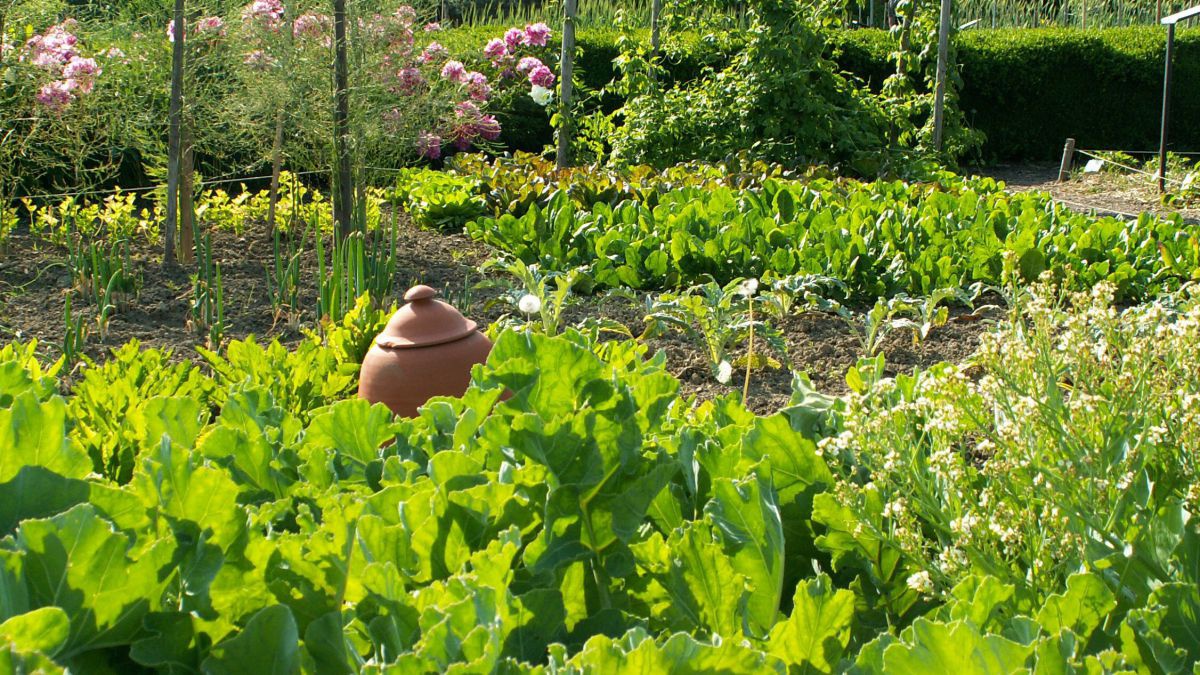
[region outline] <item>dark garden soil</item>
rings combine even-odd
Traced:
[[[205,343],[205,335],[188,325],[192,288],[190,265],[166,269],[160,265],[161,252],[147,247],[134,253],[134,266],[142,278],[141,291],[121,305],[111,320],[106,339],[101,341],[95,326],[96,303],[73,291],[65,251],[16,232],[0,262],[0,340],[36,338],[46,359],[59,357],[64,333],[64,300],[71,292],[74,312],[89,322],[91,328],[85,352],[91,359],[103,360],[111,349],[136,338],[143,347],[172,349],[175,359],[200,359],[194,347]],[[213,233],[213,258],[222,268],[227,328],[224,340],[241,339],[251,334],[293,345],[303,338],[303,328],[315,326],[316,258],[308,252],[301,297],[311,302],[297,327],[275,320],[269,301],[267,267],[272,263],[273,247],[264,226],[240,235],[224,231]],[[500,280],[495,274],[481,274],[479,266],[489,258],[488,248],[463,236],[424,230],[404,221],[399,225],[397,299],[408,286],[422,282],[433,286],[484,327],[514,311],[502,288],[479,282]],[[806,372],[819,391],[835,395],[846,392],[845,373],[862,351],[854,331],[836,315],[811,312],[768,321],[780,330],[788,344],[784,368],[752,372],[750,407],[763,414],[787,405],[791,392],[791,369]],[[926,340],[915,346],[908,331],[890,334],[883,343],[889,373],[904,372],[943,361],[961,362],[971,355],[994,314],[974,314],[955,308],[950,323],[934,329]],[[745,371],[736,368],[728,385],[716,382],[701,344],[679,333],[646,339],[652,350],[665,350],[669,370],[681,380],[681,393],[706,400],[741,388]],[[612,296],[580,298],[565,313],[565,321],[572,324],[591,317],[621,324],[634,336],[644,333],[644,302]]]

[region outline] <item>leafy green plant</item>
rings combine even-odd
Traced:
[[[866,312],[856,312],[833,299],[815,298],[813,306],[820,310],[834,313],[850,327],[860,344],[862,358],[875,358],[888,334],[898,330],[911,330],[914,347],[924,340],[932,329],[944,325],[949,317],[948,308],[941,304],[949,299],[961,297],[956,289],[941,289],[918,301],[903,295],[887,299],[881,298]]]
[[[680,294],[663,294],[651,300],[645,320],[647,325],[645,336],[658,334],[669,328],[680,331],[702,344],[714,377],[724,385],[730,381],[733,367],[740,364],[748,369],[755,367],[781,367],[781,363],[764,354],[755,354],[751,348],[740,360],[731,355],[736,344],[745,340],[752,345],[752,330],[779,356],[786,359],[786,346],[780,333],[764,321],[754,321],[748,299],[754,294],[748,291],[743,280],[737,280],[723,287],[713,282],[692,288]]]
[[[733,394],[700,403],[683,399],[663,357],[636,341],[606,341],[569,329],[557,336],[505,331],[462,397],[435,397],[411,420],[354,397],[355,359],[388,314],[363,297],[341,321],[289,348],[247,340],[200,352],[208,368],[132,343],[83,373],[67,397],[59,396],[58,366],[42,367],[34,344],[0,348],[0,544],[0,580],[10,592],[0,628],[0,656],[28,668],[84,670],[101,659],[164,670],[181,663],[208,672],[386,669],[623,672],[628,670],[762,672],[1142,671],[1186,670],[1196,664],[1198,558],[1196,446],[1200,397],[1193,353],[1200,329],[1200,300],[1188,292],[1119,313],[1111,308],[1111,286],[1061,300],[1036,288],[1022,305],[1022,319],[983,340],[976,379],[951,364],[895,379],[882,376],[882,359],[860,363],[864,388],[844,400],[818,396],[799,377],[793,401],[780,415],[752,416]]]
[[[380,299],[390,297],[396,282],[396,224],[394,220],[389,228],[370,233],[360,229],[344,239],[333,237],[328,259],[322,235],[316,236],[316,253],[318,261],[318,297],[317,314],[323,320],[339,321],[354,305],[356,298],[365,294],[372,298]]]
[[[820,177],[806,182],[768,179],[757,189],[683,187],[654,195],[652,203],[630,200],[581,208],[559,189],[543,208],[535,204],[522,216],[505,215],[468,222],[467,233],[528,263],[559,271],[586,266],[596,287],[679,288],[711,278],[722,284],[736,278],[767,278],[809,274],[838,279],[851,299],[929,295],[942,288],[1002,284],[1005,254],[1013,254],[1025,284],[1049,269],[1059,281],[1082,289],[1106,279],[1116,285],[1121,299],[1135,299],[1173,288],[1200,276],[1200,250],[1194,233],[1177,217],[1158,219],[1145,213],[1135,223],[1074,213],[1039,194],[1009,194],[991,179],[964,179],[943,175],[931,183],[831,181]]]
[[[518,283],[503,298],[523,316],[525,327],[537,326],[543,334],[554,336],[561,332],[563,311],[573,302],[572,290],[580,280],[587,276],[586,270],[576,269],[565,272],[542,272],[537,265],[526,265],[521,259],[508,262],[496,262],[485,267],[484,271],[496,269],[512,277]],[[498,327],[512,323],[508,321],[498,321]]]
[[[407,169],[397,172],[395,185],[384,192],[384,197],[390,204],[404,208],[411,214],[415,222],[421,226],[447,230],[459,229],[467,222],[486,213],[487,203],[482,195],[482,183],[476,178],[428,169]]]

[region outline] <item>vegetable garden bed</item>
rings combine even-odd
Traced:
[[[0,269],[0,323],[9,339],[38,340],[47,358],[58,358],[63,337],[63,309],[71,282],[62,249],[30,236],[12,235]],[[137,299],[114,313],[106,342],[90,341],[85,348],[86,356],[103,363],[112,349],[134,339],[147,348],[171,349],[175,360],[201,361],[194,347],[204,342],[203,332],[189,328],[187,298],[192,287],[187,272],[164,270],[157,261],[158,250],[143,243],[132,254],[143,287]],[[489,248],[466,237],[419,227],[402,216],[398,240],[398,290],[420,282],[433,285],[483,328],[516,309],[502,300],[502,288],[469,289],[485,279],[477,267],[489,258]],[[834,394],[846,392],[845,373],[861,354],[861,345],[846,322],[832,313],[812,312],[783,321],[779,327],[789,349],[782,368],[761,370],[753,374],[750,407],[759,412],[777,411],[791,396],[791,369],[806,372],[820,390]],[[228,339],[242,339],[252,334],[265,341],[275,339],[292,348],[304,337],[302,331],[283,320],[274,321],[266,285],[274,251],[265,227],[260,224],[242,232],[218,229],[213,232],[214,259],[223,269]],[[904,372],[943,361],[959,361],[973,351],[985,324],[967,308],[955,307],[952,320],[916,346],[907,333],[888,336],[882,347],[890,372]],[[683,392],[707,399],[732,391],[740,382],[740,371],[728,386],[713,381],[701,344],[672,333],[647,340],[651,350],[666,349],[668,369],[680,378]],[[589,318],[615,322],[636,336],[644,331],[645,305],[638,299],[581,297],[565,313],[569,324]],[[302,294],[315,296],[316,261],[310,258],[304,261]],[[77,300],[73,310],[89,324],[95,321],[96,307]],[[303,321],[311,329],[316,318],[310,312]]]

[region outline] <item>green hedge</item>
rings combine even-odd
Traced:
[[[1079,147],[1094,149],[1148,150],[1158,146],[1165,30],[1154,26],[1084,31],[1072,29],[1013,29],[965,31],[957,37],[957,55],[963,83],[960,100],[969,121],[988,136],[982,153],[985,160],[1020,161],[1057,159],[1066,137],[1076,137]],[[1200,127],[1190,122],[1200,118],[1200,30],[1182,30],[1177,36],[1171,136],[1173,149],[1200,151]],[[831,55],[843,69],[859,77],[875,90],[892,70],[887,58],[894,45],[887,33],[877,30],[836,31],[830,38]],[[618,35],[615,31],[585,31],[579,35],[580,55],[577,65],[584,85],[597,90],[612,78]],[[697,77],[707,64],[718,68],[729,59],[729,47],[716,47],[698,40],[668,60],[668,71],[676,81]],[[508,116],[508,143],[515,149],[536,150],[550,141],[550,128],[544,117],[518,109]],[[495,29],[460,29],[482,43]]]
[[[969,120],[988,135],[987,152],[998,159],[1056,159],[1067,136],[1076,138],[1079,148],[1143,150],[1158,148],[1166,30],[1156,26],[1089,31],[1052,29],[965,32],[958,41],[963,81],[962,104]],[[1200,128],[1194,122],[1200,118],[1200,32],[1192,30],[1177,35],[1171,134],[1174,150],[1200,150]]]

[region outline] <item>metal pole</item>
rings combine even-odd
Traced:
[[[175,0],[173,26],[174,34],[169,114],[167,210],[164,226],[164,265],[174,265],[176,258],[175,250],[178,209],[178,190],[181,168],[182,89],[185,33],[184,0]]]
[[[1170,95],[1171,89],[1172,61],[1175,27],[1175,23],[1169,23],[1168,27],[1165,57],[1162,109],[1160,136],[1158,183],[1160,193],[1165,192],[1165,180],[1166,174]]]
[[[560,107],[562,122],[559,128],[556,161],[556,168],[564,170],[570,163],[570,146],[573,129],[573,120],[571,114],[573,66],[573,56],[575,44],[575,21],[577,0],[566,0],[560,63]]]
[[[934,143],[936,151],[940,152],[942,148],[946,81],[948,65],[948,49],[951,15],[951,0],[941,0],[938,55],[936,77],[936,86],[934,112]]]
[[[340,237],[344,238],[352,232],[352,190],[349,142],[349,96],[345,0],[334,0],[335,56],[335,100],[334,123],[336,164],[335,173],[336,178],[334,208],[334,218]]]

